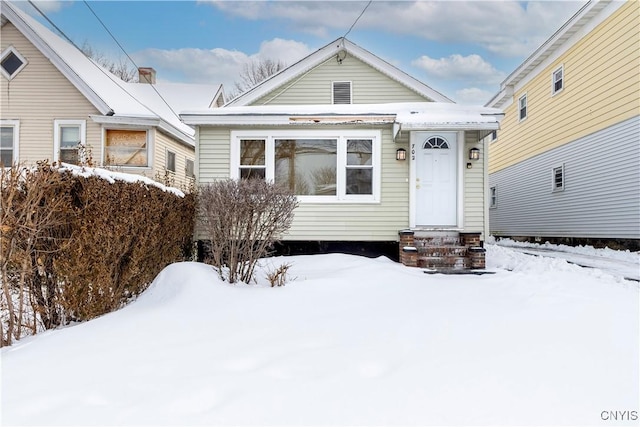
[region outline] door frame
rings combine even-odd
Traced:
[[[421,150],[419,136],[425,133],[433,134],[437,134],[438,130],[423,130],[419,131],[411,131],[409,141],[409,224],[410,228],[416,228],[417,191],[416,187],[417,183],[416,177],[417,159],[418,150]],[[443,130],[442,133],[456,133],[457,150],[456,157],[457,167],[456,214],[457,222],[455,230],[462,230],[464,222],[464,168],[463,155],[465,143],[464,138],[465,131],[447,131]],[[451,230],[453,227],[432,227],[438,229],[446,229]]]

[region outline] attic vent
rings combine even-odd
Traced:
[[[347,81],[348,82],[333,82],[333,104],[351,104],[351,82]]]

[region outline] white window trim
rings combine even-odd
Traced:
[[[141,127],[137,126],[114,126],[108,125],[102,127],[101,156],[100,166],[106,168],[116,168],[136,171],[149,170],[153,170],[154,160],[154,146],[153,142],[155,139],[154,128],[145,126]],[[147,135],[147,140],[148,162],[147,166],[137,166],[115,165],[106,164],[106,138],[108,130],[121,130],[142,131],[146,131]]]
[[[28,62],[17,50],[13,45],[9,45],[0,55],[0,62],[10,53],[12,53],[18,57],[22,61],[22,65],[11,75],[2,67],[0,65],[0,71],[5,78],[11,80],[17,76],[21,71],[28,63]]]
[[[521,122],[527,119],[529,114],[528,101],[527,93],[522,94],[518,99],[517,108],[517,112],[519,120],[519,122]],[[520,116],[521,109],[521,100],[525,98],[525,115],[522,119]]]
[[[351,81],[332,81],[331,86],[331,104],[338,105],[348,105],[353,104],[353,82]],[[335,90],[335,84],[337,83],[349,83],[349,91],[350,89],[349,96],[349,104],[335,104],[334,96]]]
[[[489,206],[492,210],[493,209],[497,208],[497,186],[494,185],[489,188]]]
[[[558,164],[552,167],[551,170],[551,184],[552,192],[561,192],[565,190],[566,185],[566,176],[565,165],[563,162],[562,164]],[[562,175],[562,186],[560,187],[556,187],[555,174],[556,169],[561,169]]]
[[[175,173],[176,173],[177,169],[177,153],[167,148],[166,150],[165,148],[165,168],[168,172]],[[174,157],[174,170],[170,170],[169,167],[169,153],[172,153]]]
[[[59,162],[60,146],[60,126],[80,126],[80,145],[86,147],[86,120],[55,119],[54,122],[54,141],[53,162]],[[79,156],[79,159],[81,162],[85,160]]]
[[[265,139],[265,159],[266,169],[265,174],[268,181],[273,182],[275,171],[275,139],[284,139],[301,138],[310,139],[337,139],[337,169],[336,173],[337,187],[337,196],[296,196],[301,203],[379,203],[381,190],[381,151],[382,139],[380,131],[362,130],[333,130],[329,131],[321,130],[271,130],[269,131],[231,131],[231,163],[230,178],[239,180],[240,158],[240,139]],[[372,195],[346,195],[346,177],[347,139],[357,139],[355,138],[369,139],[373,140],[372,155],[373,179],[372,177]]]
[[[20,125],[20,121],[16,120],[0,119],[0,126],[5,127],[14,127],[13,134],[13,146],[12,159],[13,163],[19,163],[19,141]],[[5,165],[5,167],[11,167],[11,165]]]
[[[551,86],[552,96],[554,96],[564,90],[565,82],[564,67],[565,66],[561,65],[555,69],[551,74]],[[555,91],[555,76],[558,71],[561,71],[562,75],[562,86],[559,90]]]
[[[195,179],[195,160],[191,158],[187,157],[185,157],[185,167],[184,165],[185,174],[186,178]],[[187,166],[189,161],[191,161],[193,165],[193,175],[189,175],[188,172]]]

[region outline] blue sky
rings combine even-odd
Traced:
[[[157,70],[159,81],[223,84],[230,90],[246,62],[262,58],[278,60],[291,64],[345,34],[366,5],[366,1],[90,1],[89,5],[119,41],[138,66],[151,66]],[[421,1],[387,1],[373,0],[347,38],[458,102],[482,104],[498,91],[499,83],[583,5],[586,1]],[[37,5],[77,44],[88,43],[96,50],[115,59],[125,57],[83,1],[36,1]],[[36,14],[28,3],[20,2],[21,7]]]

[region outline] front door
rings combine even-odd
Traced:
[[[457,223],[457,133],[432,133],[420,132],[415,135],[416,175],[416,225],[434,227],[455,227]]]

